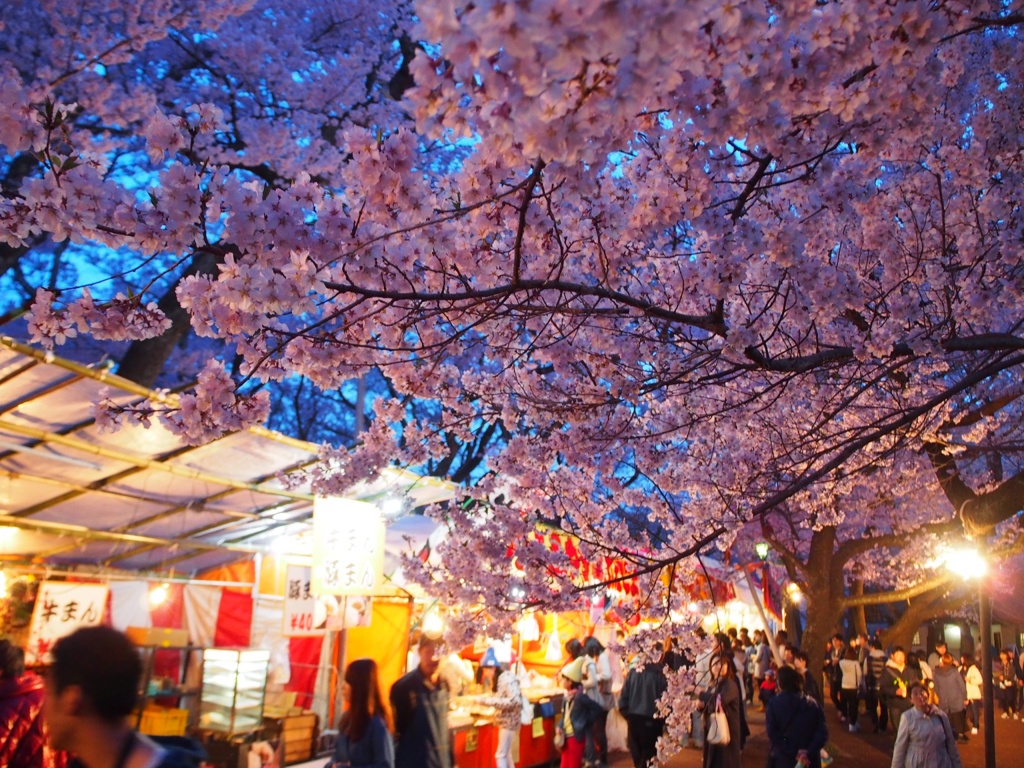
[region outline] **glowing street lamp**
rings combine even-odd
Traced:
[[[994,733],[994,709],[993,664],[991,649],[991,605],[984,578],[988,571],[988,563],[984,556],[975,548],[966,547],[951,551],[946,560],[947,569],[967,581],[977,580],[979,595],[979,618],[982,652],[983,703],[985,760],[985,768],[996,768]]]
[[[984,577],[988,572],[988,562],[978,550],[973,548],[953,549],[945,560],[948,569],[965,580]]]
[[[767,559],[770,549],[770,545],[766,542],[760,541],[755,544],[754,549],[760,560],[764,561]]]

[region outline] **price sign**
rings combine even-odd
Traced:
[[[304,636],[321,634],[323,630],[322,622],[317,626],[316,606],[317,602],[311,591],[311,570],[310,566],[288,565],[286,569],[286,591],[285,595],[283,636]]]

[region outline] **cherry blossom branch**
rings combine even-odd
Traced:
[[[955,576],[951,574],[944,574],[905,588],[881,592],[847,596],[838,601],[844,609],[862,606],[885,604],[909,599],[950,583],[954,580]]]
[[[514,256],[512,282],[516,284],[520,283],[523,239],[526,230],[528,209],[545,164],[543,160],[538,159],[534,164],[524,189],[523,200],[519,208],[518,220],[513,251]]]

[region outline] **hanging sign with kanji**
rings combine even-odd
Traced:
[[[34,608],[26,651],[26,665],[32,665],[50,662],[49,654],[56,641],[81,627],[96,626],[102,622],[109,590],[105,584],[52,581],[44,581],[39,588]]]
[[[289,564],[286,568],[286,588],[284,606],[284,623],[282,635],[286,637],[323,634],[324,629],[322,623],[317,621],[317,601],[311,590],[311,568],[307,566]]]
[[[314,500],[313,530],[314,535],[311,589],[315,595],[372,595],[382,588],[385,532],[383,519],[378,507],[369,503],[335,497],[319,497]]]

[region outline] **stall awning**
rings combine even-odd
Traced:
[[[62,359],[0,336],[0,562],[31,563],[60,567],[85,566],[193,574],[268,550],[274,540],[309,527],[313,500],[308,487],[286,488],[281,478],[314,463],[319,446],[259,428],[234,433],[201,447],[188,446],[161,425],[125,427],[116,432],[100,432],[93,419],[92,407],[106,387],[106,397],[125,403],[144,401],[154,393],[108,372]],[[391,495],[405,496],[412,508],[452,498],[451,484],[390,467],[375,481],[352,489],[351,497],[371,501]]]

